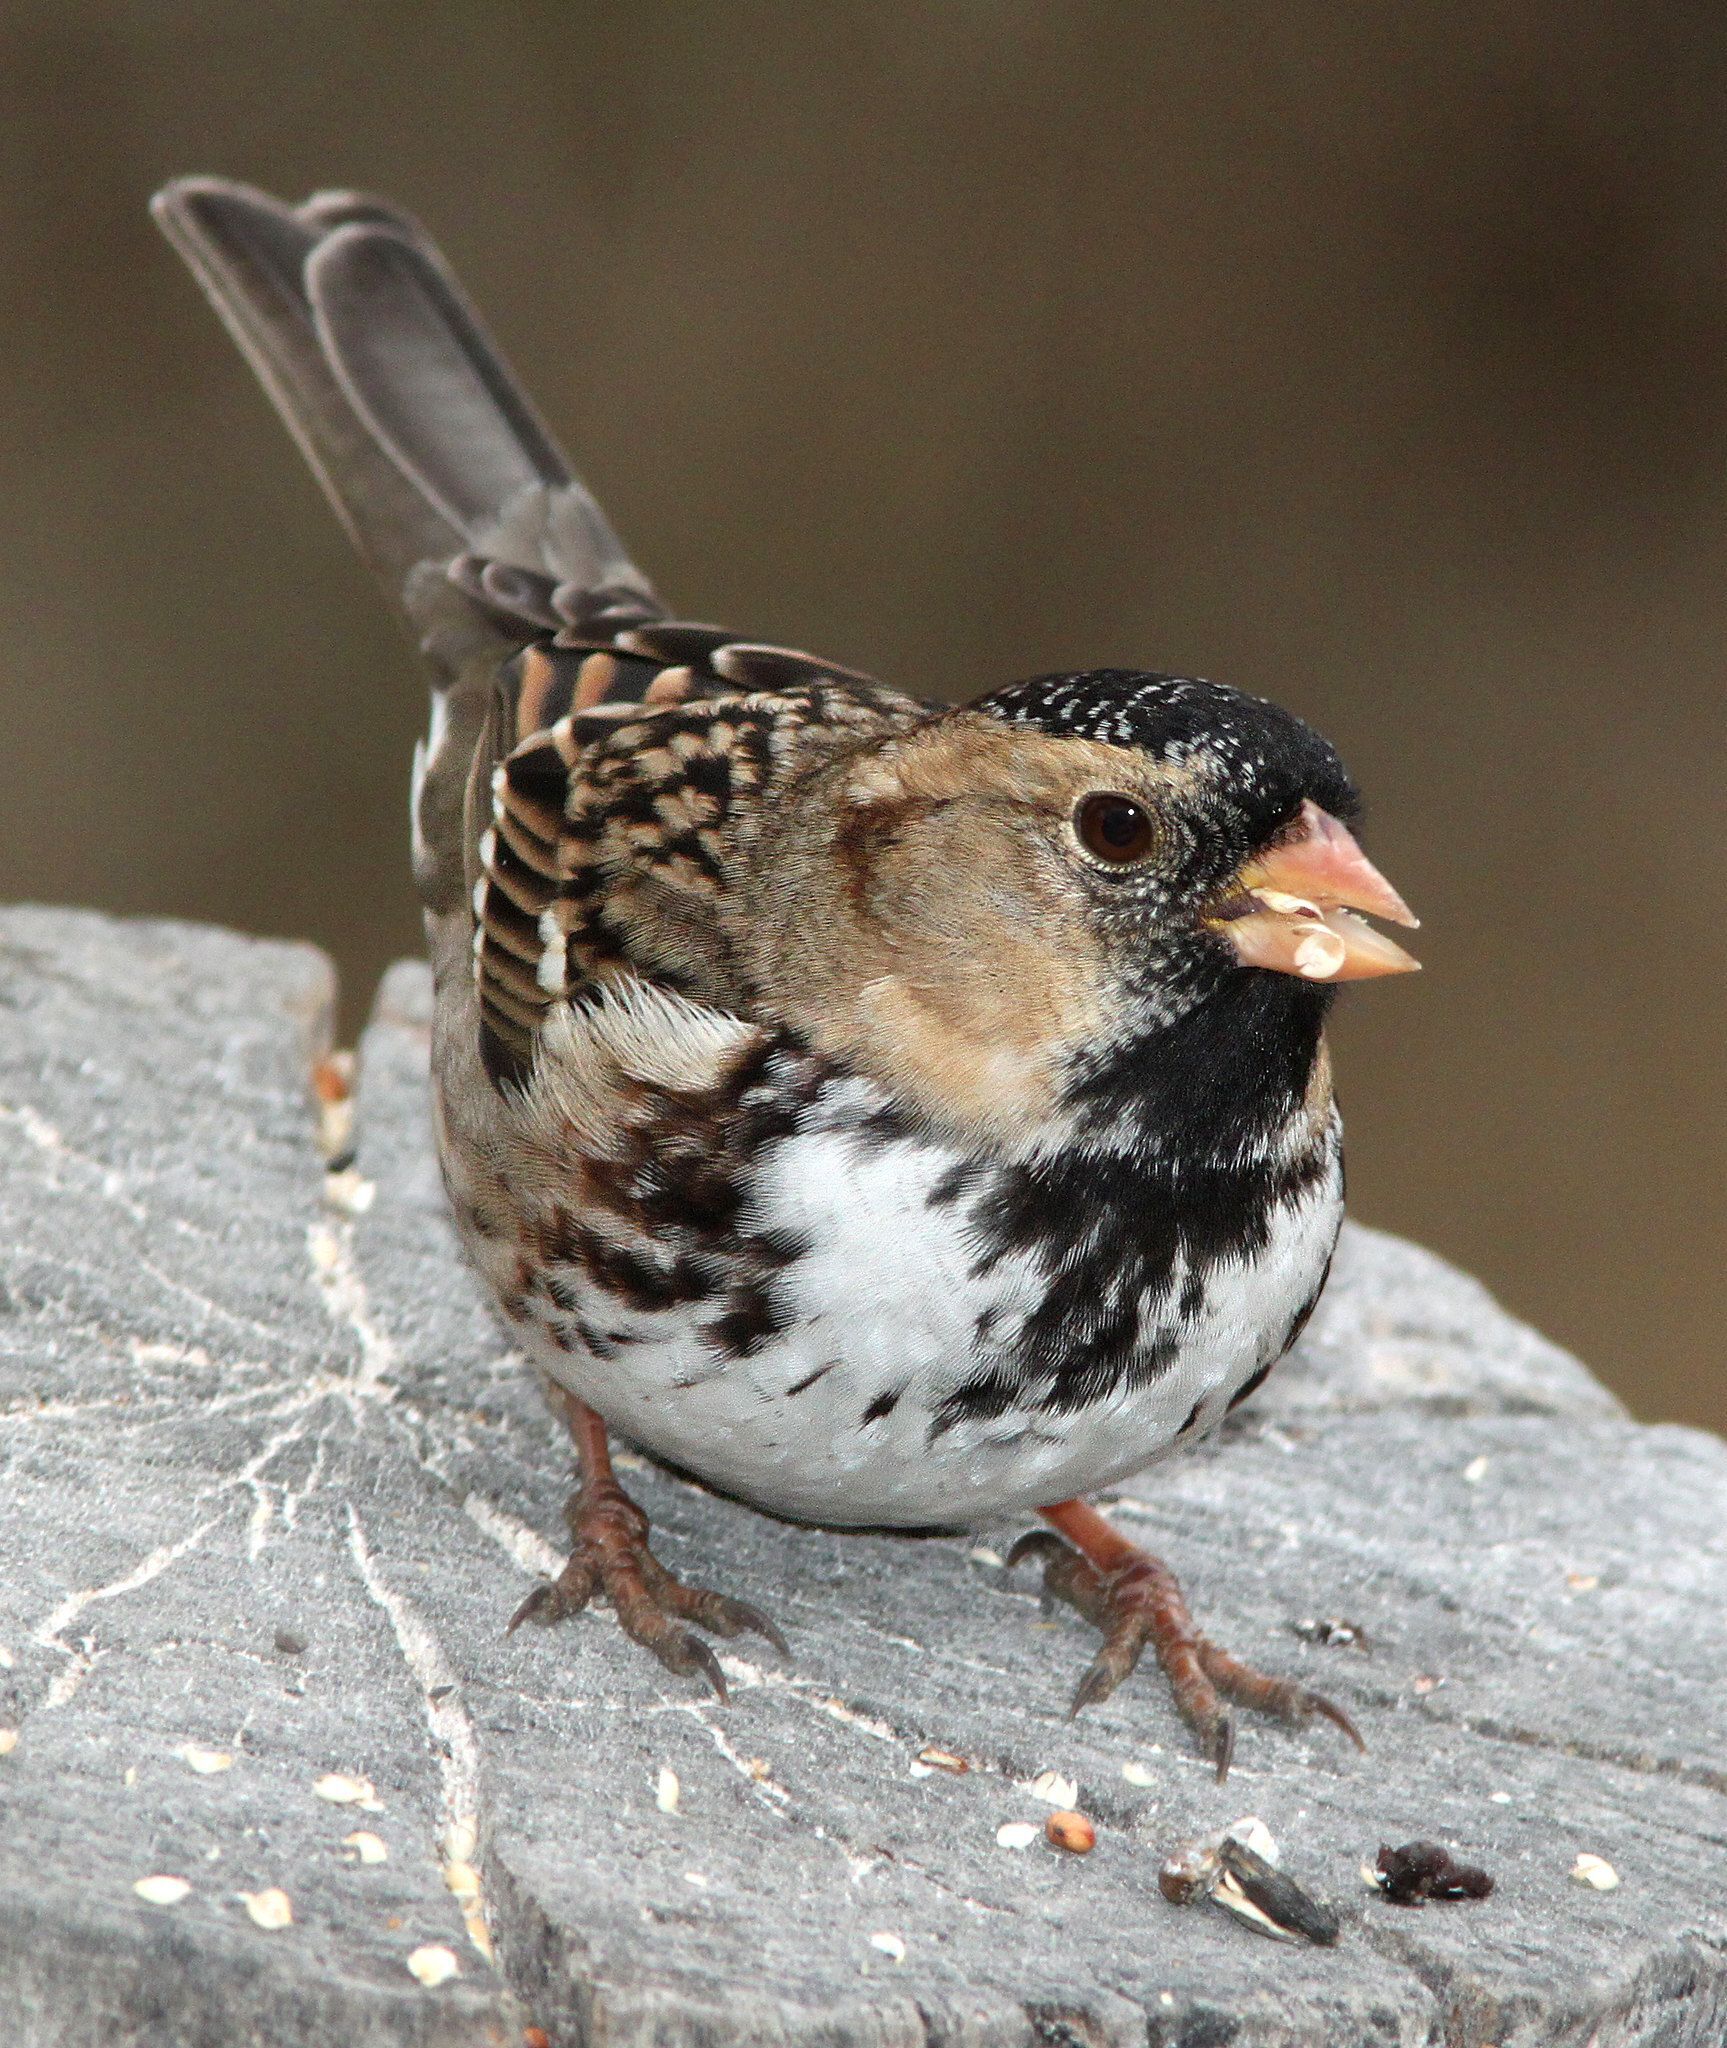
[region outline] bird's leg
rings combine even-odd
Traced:
[[[1235,1734],[1225,1700],[1296,1722],[1316,1713],[1334,1723],[1359,1749],[1365,1746],[1349,1717],[1329,1699],[1293,1681],[1271,1677],[1221,1650],[1196,1629],[1179,1583],[1166,1564],[1123,1537],[1097,1509],[1074,1498],[1038,1511],[1059,1535],[1037,1530],[1019,1538],[1008,1555],[1009,1568],[1030,1555],[1044,1559],[1044,1603],[1064,1600],[1101,1631],[1105,1640],[1074,1694],[1069,1715],[1108,1696],[1133,1672],[1148,1642],[1157,1653],[1178,1709],[1216,1765],[1219,1781],[1227,1776]]]
[[[648,1547],[649,1519],[617,1483],[611,1462],[606,1425],[595,1411],[553,1383],[547,1393],[570,1430],[578,1460],[579,1484],[564,1508],[574,1546],[558,1578],[541,1583],[520,1606],[508,1625],[510,1632],[526,1620],[548,1626],[584,1608],[596,1595],[610,1602],[625,1633],[679,1675],[702,1674],[724,1702],[728,1688],[712,1650],[685,1622],[727,1638],[751,1631],[764,1637],[783,1655],[790,1655],[779,1629],[753,1606],[707,1589],[686,1587],[661,1565]]]

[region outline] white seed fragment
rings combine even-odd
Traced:
[[[1614,1867],[1602,1857],[1591,1852],[1579,1852],[1570,1874],[1574,1879],[1599,1891],[1607,1891],[1617,1888],[1621,1881]]]
[[[372,1206],[376,1197],[376,1185],[351,1167],[325,1174],[324,1197],[334,1207],[352,1215],[364,1215]]]
[[[456,1955],[447,1947],[440,1944],[425,1944],[413,1951],[406,1960],[406,1968],[426,1988],[435,1988],[461,1974],[461,1965]]]
[[[132,1887],[136,1895],[151,1905],[169,1906],[180,1903],[192,1890],[190,1882],[177,1875],[157,1874],[138,1879]]]
[[[1263,1821],[1256,1816],[1249,1815],[1238,1818],[1224,1832],[1231,1839],[1252,1851],[1274,1867],[1279,1863],[1280,1852],[1276,1841]]]
[[[1293,958],[1296,971],[1301,977],[1318,980],[1329,979],[1335,976],[1344,963],[1348,951],[1343,939],[1327,927],[1320,925],[1304,929],[1304,934],[1296,945]]]
[[[1385,1876],[1375,1865],[1364,1860],[1358,1866],[1359,1874],[1362,1882],[1368,1889],[1376,1892],[1385,1890]]]
[[[0,1756],[8,1755],[16,1748],[19,1740],[19,1730],[12,1727],[0,1728]]]
[[[1147,1788],[1156,1784],[1157,1780],[1150,1767],[1136,1761],[1131,1761],[1121,1766],[1121,1775],[1126,1782],[1139,1788]]]
[[[1038,1838],[1039,1829],[1029,1822],[1010,1822],[998,1827],[995,1838],[999,1846],[1012,1850],[1021,1850],[1028,1847]]]
[[[700,1889],[710,1889],[710,1879],[704,1874],[698,1871],[691,1870],[683,1873],[684,1881],[694,1887]]]
[[[655,1797],[656,1806],[661,1813],[676,1814],[680,1810],[681,1787],[677,1774],[668,1767],[663,1766],[658,1769]]]
[[[446,1887],[464,1907],[478,1901],[480,1894],[480,1882],[478,1874],[473,1866],[465,1862],[453,1861],[445,1865],[444,1876]]]
[[[315,1782],[313,1789],[316,1796],[331,1803],[357,1805],[368,1811],[382,1811],[382,1804],[377,1798],[372,1782],[367,1777],[338,1773],[326,1773]]]
[[[443,1840],[444,1859],[452,1863],[468,1863],[473,1861],[477,1853],[478,1839],[477,1825],[470,1818],[452,1821],[446,1829]]]
[[[1491,1804],[1508,1805],[1513,1802],[1513,1795],[1507,1791],[1496,1791],[1488,1795]]]
[[[136,1766],[128,1766],[123,1774],[122,1784],[127,1790],[136,1786],[138,1773]]]
[[[1591,1592],[1598,1589],[1601,1583],[1599,1575],[1580,1572],[1567,1573],[1566,1583],[1568,1588],[1575,1592]]]
[[[920,1751],[916,1762],[928,1770],[937,1770],[954,1775],[963,1775],[970,1771],[971,1765],[968,1759],[958,1753],[931,1744]]]
[[[175,1752],[195,1774],[207,1776],[218,1774],[232,1767],[234,1758],[231,1753],[188,1743],[180,1746]]]
[[[1053,1770],[1048,1770],[1039,1774],[1027,1788],[1035,1797],[1057,1808],[1069,1809],[1077,1805],[1078,1789],[1075,1781]]]
[[[387,1846],[379,1836],[367,1830],[358,1830],[343,1838],[343,1847],[353,1849],[361,1865],[376,1865],[387,1861],[389,1852]]]
[[[1004,1561],[1000,1553],[990,1546],[978,1545],[968,1549],[967,1556],[969,1561],[981,1565],[999,1568],[1003,1566]]]
[[[897,1963],[903,1963],[907,1953],[906,1944],[898,1935],[890,1931],[879,1931],[870,1934],[868,1938],[871,1946]]]
[[[1465,1467],[1462,1475],[1465,1482],[1471,1485],[1477,1485],[1483,1480],[1489,1468],[1490,1460],[1486,1455],[1478,1455]]]
[[[284,1929],[293,1923],[291,1903],[286,1893],[280,1889],[272,1887],[256,1893],[242,1892],[238,1894],[252,1922],[260,1928],[269,1931]]]

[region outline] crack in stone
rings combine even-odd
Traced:
[[[68,1704],[103,1653],[92,1651],[87,1642],[78,1645],[64,1640],[64,1633],[91,1605],[125,1595],[150,1583],[203,1541],[221,1518],[212,1517],[178,1540],[155,1549],[129,1571],[112,1580],[66,1595],[31,1632],[31,1639],[39,1648],[58,1653],[68,1660],[49,1685],[37,1711],[52,1711]]]
[[[386,1616],[406,1667],[419,1689],[439,1768],[443,1819],[437,1851],[445,1882],[460,1907],[470,1942],[489,1963],[496,1964],[483,1891],[482,1801],[479,1738],[474,1723],[461,1702],[457,1676],[436,1633],[415,1605],[389,1585],[369,1544],[363,1522],[350,1503],[347,1511],[348,1545],[358,1576],[369,1598]]]

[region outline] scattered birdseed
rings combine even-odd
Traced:
[[[443,1838],[443,1855],[449,1862],[464,1863],[472,1862],[476,1856],[478,1844],[477,1824],[471,1819],[464,1818],[452,1821],[446,1829]]]
[[[232,1767],[235,1758],[230,1753],[189,1743],[180,1746],[175,1752],[195,1774],[205,1776],[214,1775],[225,1771]]]
[[[278,1888],[269,1888],[257,1893],[242,1892],[238,1894],[250,1918],[259,1928],[269,1931],[282,1930],[293,1923],[291,1903],[286,1893]]]
[[[1599,1575],[1590,1573],[1572,1572],[1567,1575],[1566,1582],[1568,1589],[1577,1592],[1591,1592],[1598,1589],[1601,1583]]]
[[[551,2040],[545,2030],[535,2026],[527,2026],[522,2031],[522,2041],[521,2048],[551,2048]]]
[[[1599,1891],[1607,1891],[1617,1888],[1621,1881],[1614,1867],[1602,1857],[1591,1852],[1580,1852],[1575,1860],[1571,1873],[1574,1879]]]
[[[157,1874],[138,1879],[132,1887],[136,1895],[151,1905],[171,1906],[180,1902],[189,1894],[192,1888],[188,1880],[175,1875]]]
[[[1488,1795],[1491,1803],[1506,1805],[1513,1803],[1513,1795],[1507,1791],[1496,1791]]]
[[[889,1931],[879,1931],[870,1934],[868,1938],[870,1946],[897,1963],[903,1963],[907,1953],[906,1944],[898,1935]]]
[[[710,1888],[710,1879],[704,1874],[698,1871],[692,1870],[683,1873],[684,1881],[695,1888],[704,1889]]]
[[[326,1173],[324,1184],[325,1200],[345,1213],[357,1216],[367,1213],[373,1205],[377,1194],[376,1184],[351,1167]]]
[[[1442,1676],[1431,1674],[1417,1674],[1412,1681],[1412,1690],[1419,1696],[1429,1696],[1446,1682]]]
[[[655,1798],[656,1807],[663,1813],[675,1814],[679,1811],[681,1792],[680,1780],[675,1772],[668,1767],[663,1766],[658,1769]]]
[[[1037,1798],[1057,1808],[1072,1808],[1077,1801],[1078,1789],[1075,1781],[1053,1770],[1047,1770],[1034,1778],[1027,1789]]]
[[[19,1729],[8,1727],[0,1729],[0,1756],[8,1755],[16,1748],[19,1740]]]
[[[444,1866],[444,1880],[447,1888],[460,1903],[466,1906],[477,1902],[480,1895],[480,1881],[478,1873],[471,1864],[459,1861],[451,1861]]]
[[[343,1838],[342,1846],[355,1851],[358,1862],[363,1865],[378,1865],[388,1860],[388,1847],[378,1835],[366,1830],[358,1830]]]
[[[976,1564],[993,1567],[1002,1567],[1004,1562],[1002,1555],[992,1547],[979,1545],[968,1549],[967,1556],[970,1561]]]
[[[313,1789],[316,1796],[331,1803],[356,1805],[366,1811],[383,1811],[370,1778],[338,1773],[327,1773],[315,1782]]]
[[[1476,1486],[1483,1480],[1489,1468],[1490,1460],[1486,1455],[1478,1455],[1464,1468],[1462,1476],[1466,1483]]]
[[[920,1751],[917,1762],[931,1769],[954,1775],[963,1775],[970,1771],[971,1765],[968,1759],[952,1751],[931,1745]]]
[[[461,1974],[461,1965],[456,1955],[447,1947],[440,1944],[427,1944],[416,1949],[407,1957],[406,1966],[411,1974],[426,1988],[435,1988]]]
[[[1416,1841],[1395,1848],[1381,1844],[1373,1877],[1376,1889],[1393,1904],[1417,1908],[1432,1900],[1484,1899],[1494,1890],[1494,1879],[1481,1868],[1457,1863],[1445,1847],[1428,1841]]]
[[[1044,1830],[1047,1839],[1056,1848],[1076,1854],[1089,1853],[1096,1845],[1096,1829],[1090,1819],[1077,1811],[1055,1811],[1047,1817]]]
[[[1146,1788],[1153,1786],[1157,1783],[1156,1776],[1149,1767],[1136,1761],[1131,1761],[1121,1766],[1121,1774],[1124,1780],[1137,1787]]]
[[[1337,1940],[1341,1927],[1334,1909],[1312,1896],[1277,1867],[1277,1844],[1260,1819],[1247,1815],[1223,1831],[1189,1843],[1166,1861],[1159,1872],[1159,1888],[1172,1903],[1184,1905],[1205,1898],[1260,1933],[1284,1941],[1330,1945]]]
[[[1012,1850],[1020,1850],[1030,1846],[1037,1838],[1039,1831],[1035,1825],[1027,1822],[1009,1822],[998,1827],[995,1838],[999,1846]]]
[[[1320,1645],[1352,1648],[1365,1653],[1371,1650],[1367,1631],[1359,1624],[1337,1617],[1310,1618],[1293,1623],[1293,1632],[1304,1640]]]
[[[138,1775],[136,1765],[126,1767],[122,1780],[123,1785],[127,1790],[135,1787]]]

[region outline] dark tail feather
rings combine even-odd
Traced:
[[[195,274],[272,398],[363,556],[424,627],[446,604],[444,578],[431,599],[424,571],[474,552],[584,588],[619,586],[653,597],[595,502],[582,487],[498,355],[435,247],[411,218],[377,200],[346,193],[319,194],[297,210],[239,183],[190,177],[170,184],[153,201],[154,216]]]

